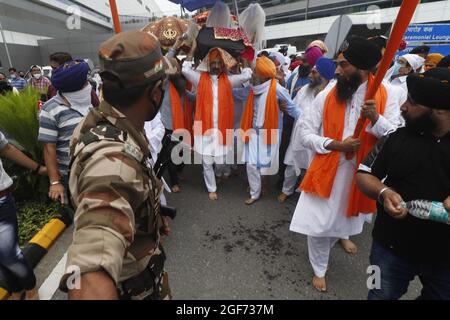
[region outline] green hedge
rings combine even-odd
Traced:
[[[7,160],[2,159],[3,165],[5,170],[12,178],[14,182],[13,189],[13,195],[16,201],[17,211],[19,226],[19,235],[20,245],[23,246],[28,241],[51,219],[59,216],[60,209],[60,205],[49,201],[47,196],[49,186],[48,177],[42,177],[19,166]],[[0,95],[0,129],[8,139],[11,144],[39,163],[43,163],[43,145],[38,142],[39,122],[38,116],[39,112],[38,107],[39,93],[35,90],[29,87],[19,94],[9,93],[3,96]]]
[[[47,202],[20,202],[16,204],[17,208],[18,224],[19,234],[19,238],[20,246],[22,247],[43,227],[53,218],[59,218],[62,216],[58,213],[61,212],[61,205],[57,203]]]

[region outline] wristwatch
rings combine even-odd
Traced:
[[[62,183],[58,180],[59,181],[53,181],[49,184],[52,186],[54,186]]]

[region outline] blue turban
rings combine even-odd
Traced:
[[[328,80],[329,80],[333,79],[335,75],[335,71],[336,67],[334,62],[332,59],[324,58],[326,57],[322,57],[317,60],[315,67],[316,69],[322,77]]]
[[[81,90],[85,85],[87,81],[87,77],[89,72],[89,66],[85,61],[81,60],[73,60],[62,65],[57,68],[53,73],[51,78],[51,82],[54,87],[59,91],[64,92],[73,92]]]

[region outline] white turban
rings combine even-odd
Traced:
[[[418,55],[414,54],[406,54],[402,56],[401,57],[405,59],[413,69],[415,71],[416,71],[422,67],[425,61],[425,59]]]

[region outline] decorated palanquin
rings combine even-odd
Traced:
[[[197,39],[197,47],[196,58],[202,59],[206,56],[210,49],[215,47],[219,47],[227,51],[231,55],[236,58],[241,56],[250,61],[253,60],[255,52],[249,40],[241,29],[215,28],[209,28],[205,27],[200,30]]]
[[[162,19],[148,25],[141,30],[152,33],[157,37],[161,44],[163,51],[167,51],[171,47],[173,46],[177,38],[183,35],[187,31],[188,27],[188,21],[184,20],[174,17],[167,17]]]

